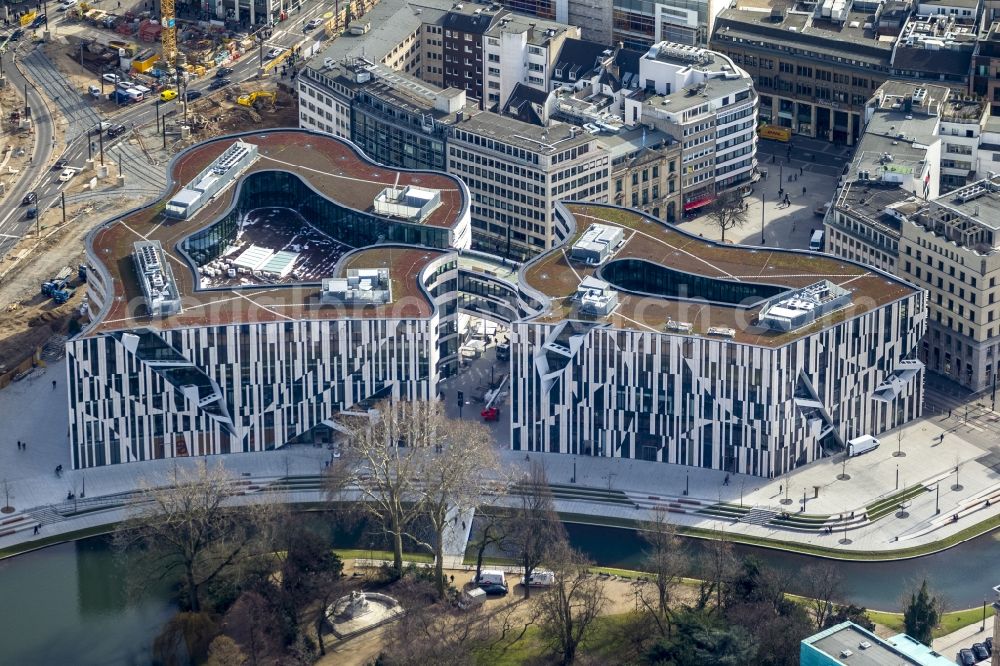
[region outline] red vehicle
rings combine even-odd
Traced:
[[[486,422],[497,421],[499,420],[499,409],[495,407],[489,407],[481,412],[481,415]]]

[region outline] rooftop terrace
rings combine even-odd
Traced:
[[[690,323],[694,335],[710,335],[709,330],[734,329],[733,340],[749,344],[779,346],[848,318],[854,317],[913,293],[916,288],[878,271],[845,260],[809,252],[719,244],[691,236],[632,210],[584,204],[565,204],[565,208],[576,220],[576,234],[565,244],[541,256],[522,270],[522,281],[552,300],[551,308],[534,320],[552,323],[566,319],[604,321],[618,328],[665,332],[668,321]],[[646,270],[665,267],[691,276],[688,298],[619,292],[620,306],[607,318],[597,318],[581,312],[574,298],[581,280],[594,275],[615,284],[607,275],[616,262],[629,259],[645,261]],[[803,288],[826,279],[851,293],[850,305],[791,332],[775,332],[757,324],[757,318],[766,294]],[[594,223],[623,227],[626,242],[601,268],[568,261],[568,248]],[[699,277],[713,278],[739,292],[749,293],[744,306],[699,299],[697,283]]]
[[[330,312],[319,308],[319,284],[273,285],[239,289],[198,290],[201,279],[175,248],[183,239],[217,221],[232,205],[240,187],[231,187],[199,209],[189,220],[170,220],[162,214],[163,202],[232,144],[234,135],[202,143],[179,155],[170,166],[171,185],[161,201],[111,221],[94,231],[90,238],[93,256],[100,258],[112,279],[111,306],[93,330],[103,332],[150,324],[132,259],[133,243],[141,240],[160,241],[168,261],[173,263],[175,280],[184,305],[182,313],[155,320],[155,326],[165,328],[258,321],[282,321],[306,318],[330,318]],[[258,145],[259,158],[240,178],[262,171],[284,171],[293,173],[330,200],[349,208],[372,213],[375,197],[387,187],[412,185],[439,191],[440,202],[421,223],[448,229],[458,221],[467,202],[457,180],[441,173],[393,170],[371,163],[346,142],[324,135],[302,130],[283,130],[239,136],[240,140]],[[394,301],[384,307],[357,308],[353,316],[373,317],[384,316],[418,317],[429,316],[433,308],[410,277],[437,254],[434,250],[398,250],[391,265]],[[395,281],[414,283],[414,289],[396,288]],[[360,254],[383,252],[377,249],[347,255],[353,261]],[[359,267],[377,267],[371,260]]]

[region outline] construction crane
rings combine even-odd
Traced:
[[[162,30],[161,34],[162,56],[164,62],[171,66],[175,63],[177,52],[175,10],[175,4],[174,0],[161,0],[161,22]]]

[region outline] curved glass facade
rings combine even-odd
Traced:
[[[787,287],[758,283],[743,282],[697,275],[675,270],[662,265],[638,259],[620,259],[609,262],[602,270],[599,277],[620,289],[666,297],[696,299],[745,307],[751,307],[765,300],[787,291]]]
[[[241,217],[250,210],[277,207],[294,209],[318,229],[345,244],[357,247],[389,242],[449,249],[449,229],[390,220],[379,216],[344,207],[319,194],[297,175],[284,171],[258,171],[248,175],[240,183],[235,205],[218,221],[184,240],[182,247],[199,266],[219,257],[231,241],[235,240]]]

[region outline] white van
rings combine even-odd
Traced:
[[[823,243],[824,233],[822,230],[817,230],[813,232],[809,245],[809,251],[822,251],[823,247]]]
[[[101,87],[92,84],[88,86],[88,92],[90,96],[96,99],[101,99]]]
[[[555,584],[555,575],[552,571],[538,570],[532,572],[530,579],[526,581],[524,577],[521,578],[521,584],[530,587],[549,587]]]
[[[876,449],[880,444],[879,440],[869,435],[866,435],[849,440],[847,445],[848,453],[850,457],[858,456]]]
[[[142,101],[144,97],[142,92],[133,88],[129,88],[126,92],[131,102],[137,102]]]
[[[505,573],[501,570],[482,570],[476,583],[478,585],[490,584],[497,585],[502,585],[506,587]]]

